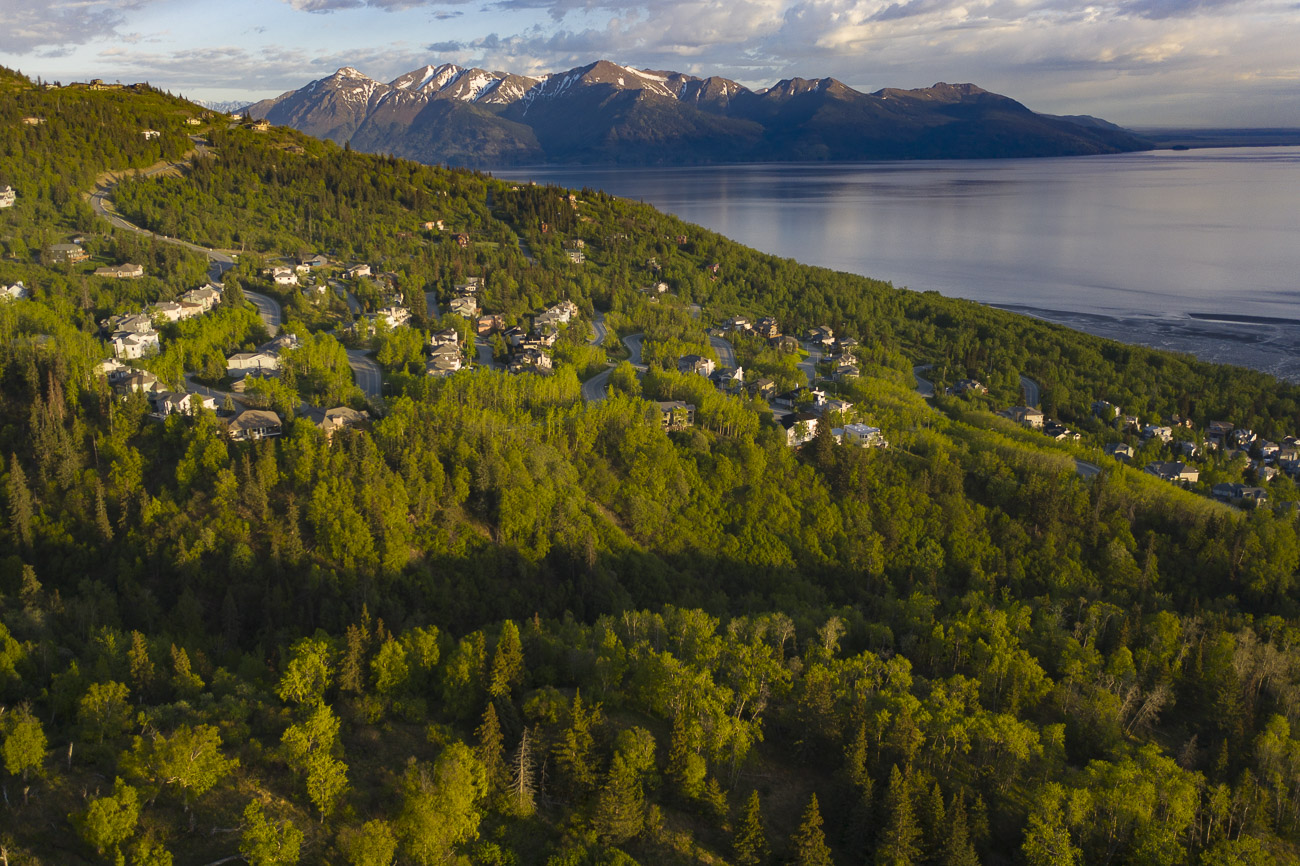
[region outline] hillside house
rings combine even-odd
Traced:
[[[1106,422],[1110,422],[1118,418],[1122,413],[1121,407],[1104,400],[1097,400],[1092,403],[1091,410],[1093,415]]]
[[[475,328],[477,336],[482,336],[504,329],[504,318],[499,314],[490,314],[479,317],[475,322]]]
[[[0,186],[0,208],[5,208],[12,207],[16,202],[16,191],[9,185]]]
[[[269,351],[258,351],[247,353],[238,353],[231,356],[227,359],[227,376],[233,380],[243,378],[254,372],[264,373],[269,372],[279,372],[279,355]]]
[[[133,368],[114,358],[109,358],[99,363],[95,368],[96,374],[105,377],[110,386],[119,383],[133,372]]]
[[[263,272],[271,277],[272,281],[277,285],[288,286],[298,284],[298,276],[293,269],[282,266],[278,266]]]
[[[179,303],[168,301],[163,301],[153,304],[150,310],[154,318],[169,322],[176,322],[187,316],[186,308]],[[194,315],[202,312],[198,307],[192,307],[193,312],[187,314]]]
[[[153,329],[153,320],[147,313],[131,313],[116,315],[104,320],[99,323],[101,330],[108,334],[124,331],[129,331],[139,333],[144,333]]]
[[[355,410],[349,407],[341,406],[326,410],[309,407],[303,412],[303,417],[324,433],[327,442],[331,441],[334,435],[338,432],[345,429],[358,429],[362,427],[371,419],[367,412]]]
[[[90,256],[80,245],[68,243],[52,244],[48,249],[51,260],[57,264],[76,264],[87,260]]]
[[[1179,461],[1154,461],[1143,467],[1143,471],[1169,482],[1186,485],[1195,484],[1199,479],[1199,471]]]
[[[1129,462],[1135,457],[1135,451],[1132,446],[1125,443],[1112,443],[1106,445],[1103,450],[1107,455],[1124,462]]]
[[[435,347],[431,353],[430,358],[426,364],[426,374],[438,376],[446,375],[461,370],[463,366],[462,357],[459,348],[453,345],[442,344]]]
[[[963,396],[967,394],[973,394],[980,395],[987,394],[988,390],[986,386],[974,379],[962,379],[953,386],[954,393]]]
[[[998,414],[1011,419],[1017,423],[1032,429],[1042,429],[1044,425],[1044,415],[1042,411],[1034,407],[1016,406],[1002,411]]]
[[[857,364],[848,360],[841,360],[836,365],[833,371],[833,377],[835,381],[842,382],[859,378],[860,374],[859,368]]]
[[[147,395],[164,390],[155,375],[147,371],[132,371],[120,377],[116,386],[119,392],[124,395],[139,392]]]
[[[128,331],[119,331],[113,334],[111,339],[114,349],[115,356],[121,359],[137,359],[156,355],[160,351],[159,334],[155,331],[149,330],[144,332]]]
[[[724,367],[716,370],[710,377],[716,387],[726,393],[731,394],[739,393],[744,387],[744,373],[743,368],[728,368]]]
[[[449,309],[451,313],[467,318],[474,318],[478,312],[478,304],[474,297],[462,296],[451,299],[449,305]]]
[[[1172,429],[1167,426],[1151,424],[1147,424],[1142,428],[1141,435],[1144,440],[1153,438],[1157,438],[1166,443],[1172,442],[1173,438]]]
[[[696,407],[692,404],[685,403],[680,401],[661,401],[656,404],[660,414],[661,427],[665,431],[684,429],[694,425]]]
[[[404,307],[396,306],[389,306],[380,309],[374,313],[372,317],[375,322],[383,322],[388,328],[392,329],[407,324],[411,318],[411,312]]]
[[[553,370],[553,363],[551,357],[541,350],[536,348],[524,348],[513,357],[508,367],[509,372],[518,373],[530,371],[542,374],[550,374]]]
[[[353,280],[371,276],[371,266],[367,263],[363,263],[352,266],[346,272],[348,278]]]
[[[805,412],[787,414],[778,421],[785,431],[787,447],[800,447],[815,438],[819,420],[815,414]]]
[[[108,278],[121,279],[130,279],[139,278],[144,275],[144,270],[141,265],[129,263],[98,268],[92,273],[96,276]]]
[[[583,264],[585,261],[585,254],[580,250],[570,250],[567,254],[569,261],[573,264]]]
[[[1246,507],[1258,507],[1268,502],[1268,495],[1266,489],[1259,487],[1253,487],[1236,483],[1222,483],[1212,486],[1211,495],[1218,500]]]
[[[778,339],[781,335],[778,322],[775,318],[770,316],[759,319],[754,329],[757,335],[765,339],[770,340]]]
[[[253,441],[281,435],[283,431],[282,422],[277,414],[269,410],[250,409],[242,412],[227,421],[226,428],[230,439],[234,441]]]
[[[682,373],[693,373],[707,377],[709,377],[714,373],[715,365],[711,359],[693,354],[684,356],[678,360],[678,370]]]
[[[0,286],[0,300],[6,301],[26,299],[30,297],[30,292],[21,281],[12,285],[6,286]]]
[[[845,424],[842,430],[842,436],[841,440],[843,444],[861,447],[871,447],[888,448],[888,443],[880,429],[866,424],[856,423]]]
[[[459,332],[454,328],[449,328],[444,330],[431,333],[429,339],[429,345],[434,348],[442,346],[450,346],[458,349],[461,342]]]
[[[214,284],[209,284],[203,287],[189,290],[180,297],[181,304],[193,304],[202,308],[203,312],[209,312],[222,298],[222,288]]]
[[[162,419],[174,414],[193,416],[204,410],[216,412],[216,403],[214,398],[195,393],[160,391],[154,393],[149,397],[152,409],[150,414],[156,418]]]

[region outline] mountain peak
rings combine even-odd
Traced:
[[[367,79],[368,77],[353,67],[349,66],[345,66],[337,70],[332,77],[339,78],[352,78]]]

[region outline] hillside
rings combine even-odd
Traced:
[[[0,188],[13,184],[15,203],[0,210],[0,785],[0,855],[15,863],[595,864],[932,863],[1284,863],[1300,855],[1297,779],[1300,595],[1294,464],[1264,447],[1296,450],[1300,389],[1259,374],[1097,339],[1009,313],[769,257],[649,208],[598,193],[525,185],[343,149],[287,129],[238,124],[150,90],[43,89],[0,69]],[[1025,399],[1076,431],[1058,439],[993,412]],[[1180,487],[1137,468],[1178,459],[1200,472]],[[98,189],[112,223],[83,198],[109,170],[156,169]],[[1248,486],[1258,507],[1214,501],[1218,484]],[[110,360],[145,332],[159,339],[158,352]],[[733,368],[715,381],[697,373],[709,361]],[[368,364],[382,370],[382,390],[363,385]],[[1131,446],[1132,466],[1101,450]]]
[[[1013,100],[970,85],[937,84],[931,88],[860,93],[831,78],[786,80],[758,93],[722,77],[701,78],[670,72],[631,69],[604,60],[540,79],[451,65],[427,66],[382,84],[347,66],[328,77],[247,108],[250,114],[364,151],[389,153],[427,163],[477,167],[550,163],[657,164],[939,158],[1033,157],[1110,153],[1149,148],[1149,144],[1128,131],[1094,118],[1063,118],[1036,114]]]

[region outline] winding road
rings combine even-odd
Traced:
[[[715,336],[709,336],[710,345],[714,348],[718,356],[720,366],[724,367],[735,368],[736,362],[733,348],[730,343],[723,338]]]
[[[246,299],[255,305],[271,337],[277,336],[282,320],[282,308],[278,301],[266,295],[245,289],[243,293]]]
[[[924,399],[932,399],[935,395],[934,386],[931,381],[921,377],[920,373],[929,370],[933,365],[929,364],[913,366],[913,372],[916,383],[916,390]]]
[[[382,371],[376,362],[370,358],[364,350],[356,349],[347,349],[349,365],[354,373],[354,378],[357,384],[368,397],[379,397],[382,392]]]
[[[1040,400],[1040,388],[1038,384],[1032,380],[1020,374],[1019,381],[1024,393],[1027,407],[1038,407]]]
[[[603,345],[607,337],[607,329],[604,323],[604,317],[602,312],[594,311],[591,323],[594,332],[592,337],[588,340],[589,344],[597,346]]]
[[[608,394],[608,382],[614,368],[610,367],[583,383],[582,394],[584,401],[593,402],[605,399]],[[634,334],[623,338],[621,342],[628,349],[631,363],[639,370],[645,369],[641,362],[642,342],[643,334]]]

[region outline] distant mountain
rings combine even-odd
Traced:
[[[700,78],[669,71],[638,70],[604,61],[539,78],[452,65],[426,66],[382,84],[349,67],[294,91],[248,106],[250,114],[364,151],[389,153],[423,162],[479,167],[518,164],[567,163],[673,164],[772,161],[1025,157],[1095,154],[1147,149],[1152,145],[1127,130],[1095,118],[1040,116],[1014,100],[965,84],[939,84],[920,90],[887,89],[865,95],[834,79],[788,79],[756,92],[723,77]]]
[[[224,113],[242,112],[249,104],[246,100],[240,101],[221,101],[199,100],[197,99],[193,102],[208,109]]]

